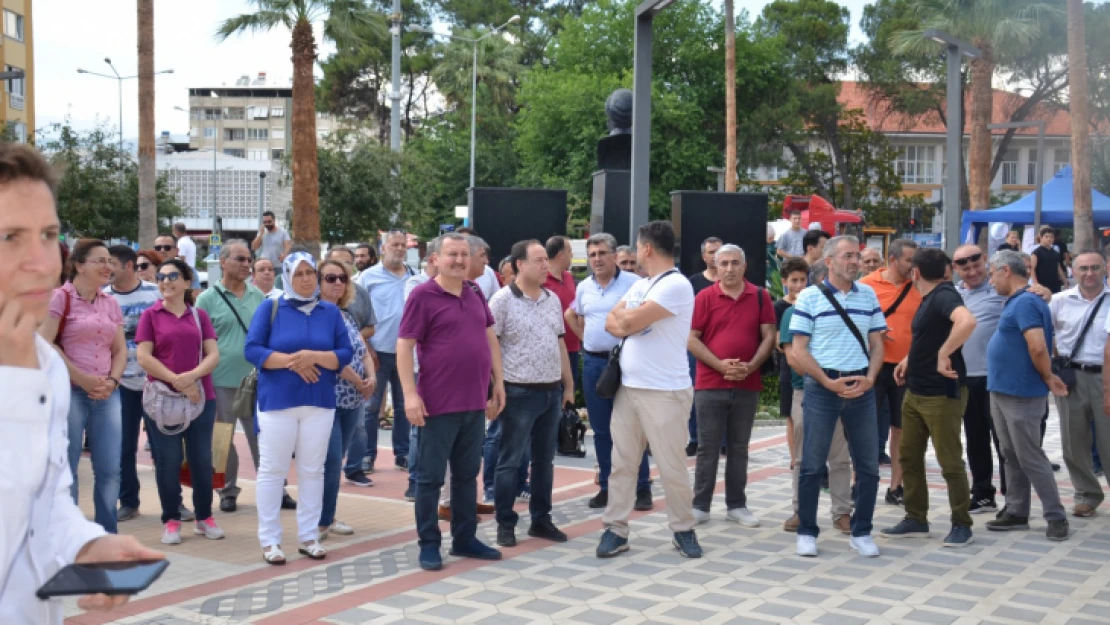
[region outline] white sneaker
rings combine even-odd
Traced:
[[[760,526],[760,520],[746,508],[729,509],[726,515],[726,521],[735,522],[745,527],[754,528]]]
[[[851,537],[850,542],[850,548],[858,552],[861,556],[868,557],[879,557],[880,551],[870,535],[865,536]]]
[[[174,545],[182,543],[181,530],[181,522],[176,520],[170,520],[164,524],[164,531],[161,538],[161,543],[167,545]]]
[[[354,535],[354,530],[350,526],[338,520],[335,520],[329,529],[332,534],[343,536]]]
[[[692,510],[696,524],[702,524],[707,523],[710,519],[710,513],[696,508]]]
[[[816,545],[816,538],[812,536],[798,534],[796,541],[796,554],[800,556],[809,557],[816,557],[818,553]]]
[[[208,519],[196,522],[194,532],[197,535],[202,535],[209,539],[214,540],[224,539],[225,535],[224,531],[217,525],[211,516]]]

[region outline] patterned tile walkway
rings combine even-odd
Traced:
[[[697,528],[706,557],[686,561],[672,548],[659,488],[655,510],[633,516],[631,552],[611,560],[598,560],[592,555],[600,532],[599,511],[587,509],[584,499],[593,494],[592,460],[558,460],[554,520],[572,539],[558,545],[526,537],[527,514],[518,529],[519,547],[504,550],[504,561],[485,563],[448,558],[443,572],[423,572],[417,566],[411,506],[403,501],[405,473],[379,469],[371,490],[344,486],[339,515],[360,532],[344,541],[329,541],[332,551],[323,563],[295,557],[286,567],[268,567],[258,558],[252,491],[247,484],[239,513],[218,517],[230,535],[224,542],[189,540],[169,553],[173,565],[157,585],[118,614],[83,614],[72,607],[67,624],[80,625],[107,623],[158,625],[257,623],[286,624],[480,623],[502,625],[533,623],[639,624],[814,623],[829,625],[873,623],[992,624],[1039,623],[1087,625],[1110,623],[1110,523],[1103,517],[1071,520],[1073,535],[1066,543],[1048,543],[1035,507],[1031,532],[989,534],[976,517],[976,543],[963,550],[942,549],[940,541],[949,528],[945,487],[934,459],[930,457],[933,539],[879,542],[884,554],[878,559],[862,559],[848,549],[846,537],[826,531],[819,540],[820,558],[806,560],[793,555],[794,536],[780,529],[790,510],[789,462],[782,428],[757,428],[750,461],[749,506],[764,522],[754,530],[725,522],[723,495],[714,502],[712,521]],[[122,527],[151,544],[158,544],[159,523],[153,510]],[[880,503],[876,511],[876,531],[900,520],[900,509]],[[1059,437],[1054,416],[1045,445],[1051,457],[1059,460]],[[480,535],[492,544],[496,527],[488,517],[479,527]],[[154,500],[153,474],[141,471],[146,498]],[[827,497],[823,497],[819,520],[828,530]],[[1063,472],[1057,478],[1070,505],[1070,486]],[[383,449],[378,464],[389,467],[392,459]],[[283,517],[288,536],[293,531],[292,514]],[[92,478],[83,462],[82,483]]]

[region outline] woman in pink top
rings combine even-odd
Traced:
[[[127,354],[121,308],[115,299],[100,290],[112,280],[108,249],[102,241],[87,239],[78,242],[72,250],[67,268],[67,283],[54,291],[47,318],[40,327],[40,334],[48,341],[56,342],[69,371],[72,387],[68,429],[70,467],[73,477],[71,492],[75,501],[78,497],[77,467],[81,456],[83,439],[87,432],[94,475],[94,520],[110,533],[116,533],[122,439],[120,398],[117,389],[126,364]]]

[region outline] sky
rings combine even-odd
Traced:
[[[137,74],[136,14],[134,0],[94,2],[87,0],[35,0],[33,17],[36,76],[35,93],[36,125],[40,128],[68,119],[77,129],[88,129],[104,122],[115,128],[120,115],[119,82],[115,80],[77,73],[77,68],[112,75],[112,70],[103,60],[108,56],[122,77]],[[244,0],[194,0],[155,2],[155,71],[173,69],[174,73],[156,75],[155,132],[188,133],[189,116],[173,107],[188,109],[188,88],[232,85],[239,76],[266,72],[270,81],[286,85],[292,75],[288,31],[282,28],[266,33],[237,35],[220,44],[212,37],[221,21],[250,9]],[[122,81],[122,119],[125,140],[138,136],[137,79]],[[851,13],[853,41],[861,39],[858,23],[867,0],[841,0]],[[745,8],[754,18],[770,0],[736,0],[737,12]],[[321,47],[321,59],[331,50]]]

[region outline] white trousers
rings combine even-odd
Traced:
[[[334,410],[304,406],[267,412],[259,411],[257,415],[259,430],[258,441],[260,457],[256,491],[259,525],[258,535],[262,548],[282,544],[282,528],[280,516],[283,487],[294,453],[296,462],[298,494],[297,517],[299,543],[318,539],[318,523],[322,508],[324,484],[324,465],[334,420]]]

